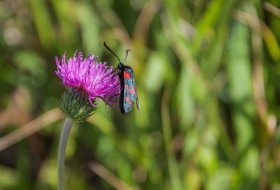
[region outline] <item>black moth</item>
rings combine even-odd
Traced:
[[[123,115],[131,111],[133,107],[134,103],[134,99],[136,99],[136,103],[137,107],[141,115],[140,105],[136,88],[134,77],[134,73],[132,68],[123,64],[127,57],[128,53],[131,50],[126,50],[126,54],[125,59],[121,62],[117,55],[107,46],[105,42],[104,41],[104,46],[112,53],[113,53],[118,60],[119,62],[118,66],[114,69],[113,73],[114,72],[118,75],[120,82],[121,90],[119,98],[119,105],[120,111]]]

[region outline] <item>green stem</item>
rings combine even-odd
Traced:
[[[60,138],[58,154],[57,167],[58,186],[58,190],[64,190],[64,169],[65,155],[67,142],[71,128],[73,124],[73,122],[71,119],[67,118],[66,118],[64,123],[63,126]]]
[[[171,179],[172,189],[179,190],[183,190],[183,184],[180,177],[179,167],[176,159],[174,147],[172,140],[172,134],[170,118],[169,107],[169,100],[170,92],[167,90],[165,90],[163,96],[161,107],[162,123],[163,136],[165,147],[167,158],[167,162]]]

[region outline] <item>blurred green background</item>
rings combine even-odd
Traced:
[[[0,5],[0,173],[0,190],[49,190],[56,189],[56,162],[59,137],[63,122],[63,118],[57,108],[62,94],[65,88],[54,72],[56,68],[54,56],[60,57],[66,50],[68,59],[77,50],[83,52],[85,57],[91,52],[99,57],[98,61],[107,63],[115,67],[118,63],[117,59],[103,47],[104,40],[123,60],[126,48],[132,50],[125,63],[134,69],[136,82],[141,105],[142,118],[135,107],[128,115],[121,115],[118,108],[112,109],[100,101],[96,113],[85,123],[76,123],[71,132],[67,148],[66,165],[65,172],[67,189],[104,190],[118,189],[189,190],[265,189],[280,190],[280,129],[279,125],[280,101],[280,9],[280,1],[234,0],[227,1],[221,0],[164,0],[95,0],[1,0]]]

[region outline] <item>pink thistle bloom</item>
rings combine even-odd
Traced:
[[[87,58],[83,58],[82,52],[78,52],[78,57],[76,57],[76,52],[72,58],[66,60],[66,54],[65,52],[60,61],[56,56],[55,59],[57,66],[57,70],[56,72],[57,76],[61,78],[64,85],[80,90],[84,91],[88,96],[89,101],[92,106],[96,106],[98,99],[102,99],[108,105],[112,106],[117,102],[117,98],[120,93],[120,83],[117,75],[112,72],[114,68],[106,66],[106,62],[102,63],[97,63],[96,60],[99,57],[95,57],[91,53]]]

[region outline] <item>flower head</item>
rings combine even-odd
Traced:
[[[117,98],[120,93],[120,83],[117,75],[113,72],[113,68],[106,66],[106,63],[97,63],[96,60],[99,57],[94,57],[92,53],[85,59],[80,51],[77,58],[75,53],[73,57],[67,60],[65,53],[60,61],[56,56],[55,60],[57,65],[56,75],[62,79],[62,83],[67,86],[71,87],[62,97],[60,108],[65,116],[77,121],[83,121],[87,119],[94,111],[99,99],[101,99],[108,105],[112,106],[117,102]]]
[[[57,70],[56,73],[62,80],[62,83],[67,86],[82,90],[88,94],[88,98],[91,104],[95,107],[94,101],[99,98],[103,100],[107,104],[111,105],[118,102],[116,100],[120,93],[120,85],[119,81],[118,76],[112,73],[113,69],[114,68],[106,66],[106,62],[104,63],[97,63],[96,60],[99,57],[95,57],[91,53],[87,58],[83,58],[82,52],[79,52],[77,58],[75,53],[73,58],[66,60],[66,54],[63,55],[61,61],[56,57]]]

